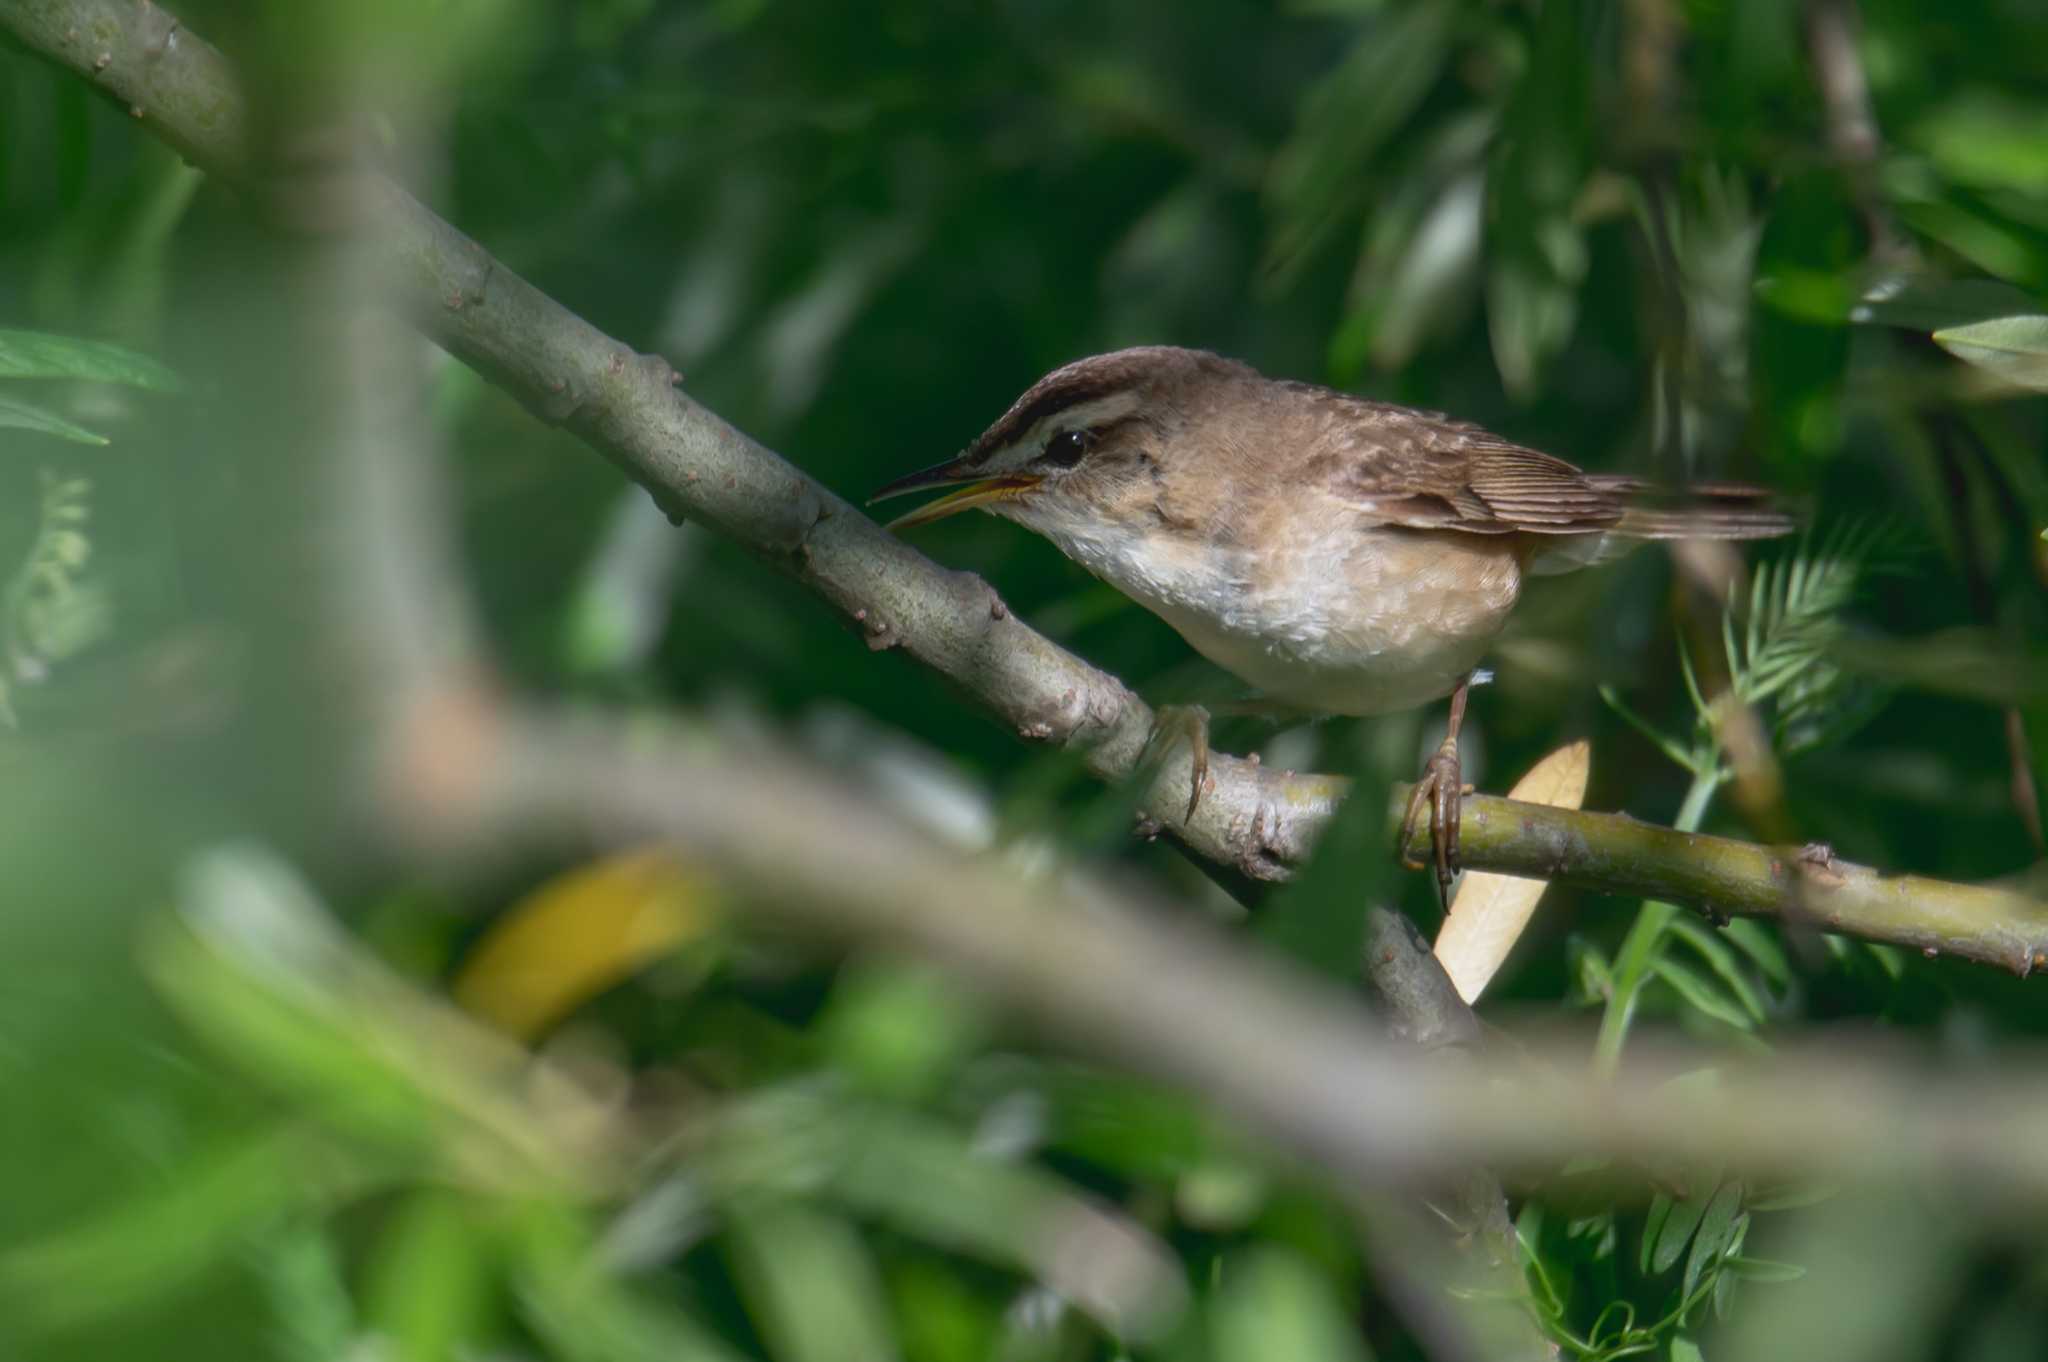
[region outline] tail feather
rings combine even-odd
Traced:
[[[1587,481],[1624,499],[1622,519],[1607,532],[1635,539],[1709,539],[1742,540],[1780,537],[1796,528],[1794,518],[1772,503],[1770,489],[1738,483],[1696,483],[1677,488],[1662,487],[1625,475],[1591,475]]]
[[[1587,482],[1623,500],[1621,519],[1602,532],[1545,541],[1527,564],[1532,573],[1548,575],[1614,560],[1644,541],[1689,539],[1752,540],[1784,536],[1796,528],[1795,518],[1772,503],[1769,489],[1734,483],[1698,483],[1679,488],[1662,487],[1625,475],[1588,475]]]

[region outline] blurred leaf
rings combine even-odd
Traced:
[[[275,1129],[230,1140],[184,1158],[163,1187],[128,1198],[122,1205],[74,1227],[0,1256],[0,1296],[9,1311],[44,1328],[64,1328],[138,1309],[184,1289],[228,1257],[252,1245],[261,1231],[280,1219],[360,1192],[374,1180],[368,1169],[304,1132]]]
[[[1690,918],[1675,919],[1668,929],[1703,958],[1754,1023],[1760,1024],[1766,1020],[1764,1001],[1743,969],[1734,948],[1715,934],[1716,930]]]
[[[1978,321],[1983,318],[2024,313],[2038,301],[2023,290],[1989,279],[1949,279],[1889,273],[1867,287],[1849,313],[1849,321],[1927,332]]]
[[[686,869],[667,849],[643,847],[569,870],[532,890],[506,911],[467,958],[452,987],[453,998],[466,1009],[510,1034],[527,1040],[539,1035],[586,1001],[711,930],[718,918],[717,892],[707,879]]]
[[[515,1278],[522,1314],[532,1331],[568,1362],[737,1362],[742,1355],[676,1307],[665,1290],[640,1290],[610,1273],[579,1218],[548,1208],[532,1206],[517,1224]]]
[[[1031,1275],[1120,1336],[1152,1338],[1179,1316],[1186,1303],[1178,1264],[1169,1250],[1130,1220],[1042,1168],[972,1147],[961,1133],[899,1107],[845,1097],[831,1085],[809,1084],[756,1094],[713,1120],[689,1152],[690,1166],[720,1203],[749,1214],[756,1202],[806,1196],[824,1198],[916,1240]]]
[[[1789,987],[1792,978],[1790,964],[1782,944],[1771,930],[1752,920],[1736,918],[1720,929],[1720,939],[1735,944],[1755,962],[1768,980],[1780,988]]]
[[[839,1362],[843,1359],[882,1362],[897,1355],[882,1287],[872,1257],[851,1224],[794,1202],[762,1202],[750,1205],[732,1219],[730,1228],[735,1270],[752,1315],[778,1362]]]
[[[852,1141],[833,1179],[832,1192],[851,1207],[931,1243],[1021,1269],[1089,1312],[1107,1329],[1136,1340],[1156,1337],[1187,1304],[1174,1257],[1165,1247],[1134,1224],[1039,1169],[976,1154],[944,1128],[881,1108],[845,1121]]]
[[[1351,1311],[1334,1297],[1324,1276],[1295,1255],[1271,1247],[1234,1256],[1223,1263],[1220,1286],[1208,1308],[1208,1329],[1211,1353],[1216,1362],[1364,1362],[1371,1355],[1354,1324]]]
[[[1698,1012],[1742,1031],[1751,1030],[1757,1023],[1744,1008],[1721,992],[1707,977],[1665,954],[1660,956],[1653,965],[1653,972],[1676,992],[1684,1002]]]
[[[321,1208],[315,1206],[261,1239],[249,1256],[250,1265],[263,1284],[281,1353],[287,1362],[334,1362],[356,1344],[360,1330],[340,1251]]]
[[[1781,1283],[1799,1280],[1806,1275],[1806,1268],[1798,1264],[1753,1258],[1737,1255],[1726,1260],[1725,1270],[1745,1280],[1767,1283]]]
[[[1284,287],[1339,219],[1367,201],[1373,186],[1370,164],[1383,145],[1410,116],[1436,82],[1449,50],[1456,10],[1443,4],[1407,5],[1364,26],[1346,59],[1312,87],[1302,102],[1297,128],[1273,156],[1268,192],[1274,231],[1264,265],[1275,282]]]
[[[159,391],[178,391],[183,383],[175,373],[145,354],[109,343],[56,334],[0,328],[0,378],[71,379],[124,385]]]
[[[430,1187],[410,1195],[388,1223],[371,1261],[364,1314],[366,1323],[394,1346],[396,1362],[456,1362],[480,1350],[493,1311],[494,1287],[492,1268],[495,1246],[471,1204],[457,1194]]]
[[[74,423],[45,408],[0,394],[0,428],[11,427],[54,436],[77,443],[103,446],[109,443],[107,438]]]
[[[1467,112],[1446,123],[1402,162],[1389,194],[1376,203],[1365,227],[1363,246],[1353,272],[1345,316],[1329,342],[1329,366],[1335,382],[1355,383],[1368,363],[1389,371],[1405,365],[1428,338],[1454,333],[1468,315],[1479,289],[1479,250],[1483,234],[1485,194],[1484,158],[1497,126],[1497,114],[1489,108]]]
[[[189,1025],[231,1059],[343,1132],[378,1143],[385,1154],[430,1161],[480,1183],[512,1185],[529,1198],[580,1192],[598,1168],[567,1135],[589,1142],[604,1128],[589,1096],[567,1081],[548,1083],[523,1050],[406,986],[342,935],[291,868],[259,848],[217,847],[195,858],[185,874],[179,923],[159,926],[145,944],[145,966],[162,994]]]
[[[998,1320],[986,1297],[949,1265],[914,1256],[892,1261],[888,1274],[895,1317],[900,1321],[905,1354],[909,1362],[981,1362],[993,1356]]]
[[[1942,173],[1955,182],[2028,194],[2048,193],[2048,164],[2039,153],[2048,137],[2048,108],[2037,100],[2019,100],[1979,88],[1966,90],[1948,100],[1911,129],[1907,139],[1924,150]]]
[[[1769,453],[1779,462],[1782,477],[1795,483],[1811,480],[1814,462],[1835,452],[1841,433],[1840,399],[1849,360],[1849,339],[1845,324],[1858,294],[1852,275],[1862,250],[1861,227],[1843,186],[1830,174],[1810,173],[1787,180],[1775,197],[1755,254],[1753,273],[1757,298],[1773,301],[1752,316],[1748,369],[1755,413]]]
[[[820,1037],[836,1063],[878,1091],[904,1100],[930,1093],[986,1035],[986,1024],[974,1000],[945,974],[928,967],[893,963],[851,967],[844,972],[820,1025]]]
[[[1574,204],[1586,175],[1589,92],[1586,55],[1596,28],[1581,0],[1550,0],[1539,12],[1528,65],[1502,123],[1502,135],[1488,179],[1489,272],[1487,282],[1488,321],[1495,360],[1508,391],[1525,399],[1534,393],[1549,362],[1570,339],[1578,314],[1578,293],[1589,263]]]
[[[1946,350],[1969,363],[1985,369],[2012,384],[2037,390],[2048,390],[2048,315],[2020,315],[1988,320],[1935,332],[1932,338]]]

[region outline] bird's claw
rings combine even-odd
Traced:
[[[1178,738],[1186,741],[1190,750],[1190,791],[1183,821],[1191,821],[1200,803],[1208,778],[1210,748],[1209,735],[1210,713],[1200,705],[1165,705],[1156,712],[1153,727],[1141,756],[1141,762],[1163,760],[1172,740]]]
[[[1448,910],[1449,886],[1462,867],[1459,837],[1462,796],[1473,792],[1473,787],[1464,784],[1456,739],[1449,736],[1425,764],[1422,775],[1413,788],[1402,823],[1399,843],[1403,865],[1410,869],[1422,869],[1432,863],[1414,859],[1409,851],[1424,809],[1428,809],[1432,857],[1440,900]]]

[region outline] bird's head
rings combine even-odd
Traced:
[[[1030,387],[958,457],[891,482],[874,493],[869,502],[934,487],[957,488],[889,523],[892,530],[908,529],[978,506],[1044,532],[1075,521],[1128,518],[1158,496],[1159,479],[1171,475],[1182,436],[1217,389],[1258,376],[1248,367],[1206,352],[1168,347],[1139,347],[1086,358],[1055,369]]]

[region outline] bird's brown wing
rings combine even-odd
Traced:
[[[1379,522],[1415,528],[1440,528],[1487,534],[1528,533],[1551,534],[1594,533],[1616,526],[1624,517],[1620,488],[1589,476],[1564,460],[1508,442],[1476,426],[1431,413],[1353,398],[1331,414],[1331,465],[1322,471],[1332,492]]]

